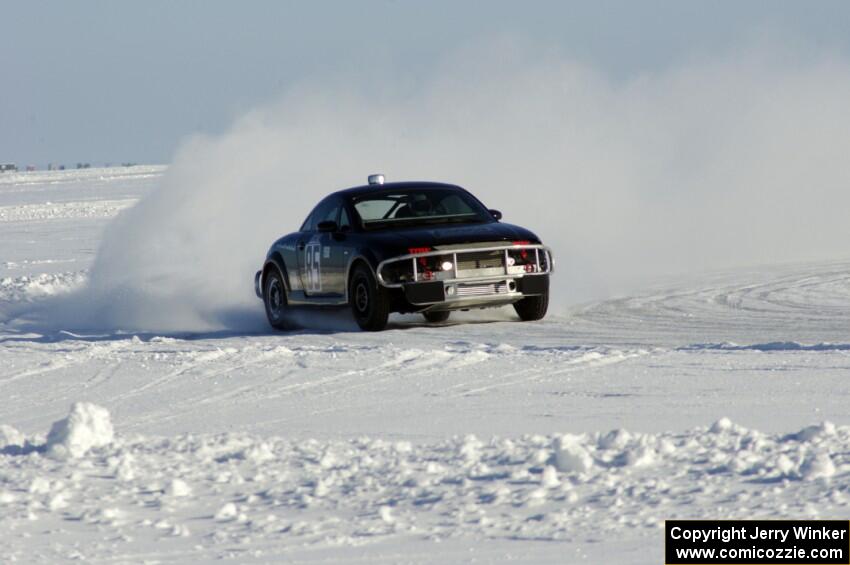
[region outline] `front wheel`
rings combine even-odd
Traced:
[[[540,295],[526,297],[513,304],[514,309],[522,321],[533,321],[542,319],[547,312],[549,299],[549,295],[548,290]]]
[[[281,330],[288,329],[289,325],[286,320],[287,304],[285,288],[283,278],[280,272],[277,268],[270,268],[266,274],[263,281],[263,297],[267,318],[271,326],[276,329]]]
[[[390,309],[390,300],[385,289],[378,286],[370,269],[362,264],[358,264],[354,269],[349,282],[349,300],[355,320],[361,329],[367,331],[380,331],[386,327]]]

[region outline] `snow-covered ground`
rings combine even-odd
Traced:
[[[850,483],[850,384],[850,262],[770,266],[670,281],[634,295],[557,312],[541,323],[521,324],[507,310],[458,315],[442,327],[427,326],[414,317],[399,317],[380,335],[356,332],[344,313],[327,315],[329,330],[274,334],[268,331],[175,335],[62,331],[17,324],[11,316],[83,284],[105,224],[156,186],[162,167],[0,175],[0,398],[0,554],[8,561],[199,562],[223,557],[242,562],[292,561],[415,562],[497,561],[662,563],[662,520],[680,517],[846,517]]]

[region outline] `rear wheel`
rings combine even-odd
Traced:
[[[286,316],[288,308],[284,283],[283,278],[278,268],[274,267],[268,270],[263,279],[263,297],[267,318],[271,326],[276,329],[280,330],[289,329],[289,325]]]
[[[390,309],[390,301],[386,291],[383,287],[378,286],[370,269],[360,262],[354,269],[349,282],[349,300],[355,320],[361,329],[367,331],[380,331],[386,327]]]
[[[433,323],[438,323],[447,321],[450,315],[450,311],[427,311],[422,313],[424,317],[428,322]]]
[[[549,295],[548,290],[541,295],[525,297],[512,305],[522,321],[533,321],[542,319],[547,312],[549,299]]]

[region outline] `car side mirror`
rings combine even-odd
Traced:
[[[499,210],[491,209],[490,208],[489,212],[492,216],[494,219],[498,221],[502,219],[502,214]]]
[[[336,222],[332,220],[327,220],[318,223],[317,228],[318,232],[336,232],[338,228]]]

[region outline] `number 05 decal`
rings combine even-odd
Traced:
[[[304,264],[307,277],[307,290],[311,292],[321,292],[321,255],[322,247],[320,243],[308,243],[305,247],[305,259]]]

